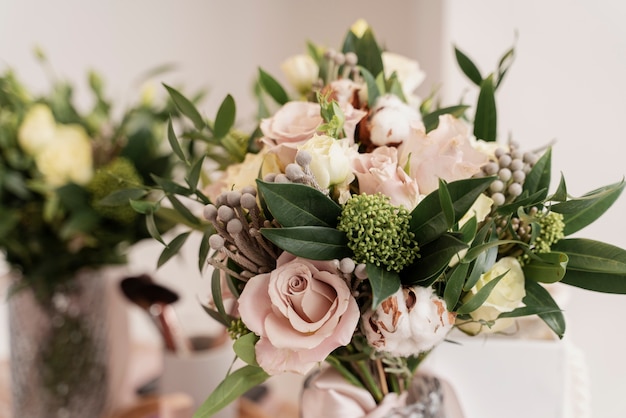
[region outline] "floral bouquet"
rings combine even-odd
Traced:
[[[171,150],[164,148],[168,121],[178,115],[170,99],[155,101],[153,89],[146,88],[143,93],[137,92],[137,101],[123,109],[119,108],[106,96],[103,81],[97,73],[89,72],[88,85],[94,102],[85,111],[75,105],[74,84],[53,77],[50,90],[44,94],[33,94],[10,68],[0,74],[0,261],[7,263],[13,280],[9,300],[15,416],[40,416],[33,407],[41,408],[41,416],[49,416],[57,405],[72,411],[71,403],[78,399],[81,405],[89,405],[92,401],[100,407],[106,398],[96,391],[106,379],[104,369],[106,365],[106,304],[98,273],[103,266],[125,263],[128,248],[139,240],[150,237],[150,228],[166,230],[174,226],[176,221],[154,217],[151,210],[149,191],[163,178],[170,177],[174,163]],[[97,410],[74,410],[74,416],[97,416]],[[38,52],[43,68],[49,68],[45,57]],[[39,395],[35,388],[45,386],[48,390]],[[97,395],[95,400],[85,394],[91,391]]]
[[[293,98],[265,71],[259,70],[258,94],[262,113],[276,103],[278,111],[264,114],[248,145],[257,144],[242,164],[233,165],[211,185],[197,186],[199,164],[189,160],[174,137],[170,141],[189,170],[181,193],[204,204],[203,221],[193,221],[206,234],[200,250],[201,265],[212,265],[212,299],[205,311],[227,328],[234,341],[234,353],[245,365],[231,372],[196,413],[198,417],[209,416],[272,375],[289,372],[312,375],[302,399],[302,416],[378,416],[404,408],[420,361],[456,328],[470,335],[499,332],[515,325],[515,318],[538,315],[559,338],[565,331],[564,316],[545,285],[560,282],[600,292],[626,293],[626,251],[608,244],[581,238],[566,238],[602,216],[624,189],[624,181],[598,188],[580,197],[569,196],[563,177],[555,190],[550,190],[552,148],[530,151],[515,142],[497,143],[495,94],[512,61],[514,50],[506,51],[494,73],[484,76],[463,52],[455,50],[459,67],[479,89],[477,104],[440,107],[435,96],[421,100],[414,92],[424,77],[416,62],[381,49],[368,25],[359,20],[347,34],[340,52],[309,43],[308,54],[289,58],[282,66],[296,93]],[[228,96],[212,124],[205,122],[194,107],[179,97],[177,105],[194,123],[195,136],[219,130],[223,136],[234,126],[234,105]],[[185,237],[178,237],[164,251],[165,259],[177,251]]]

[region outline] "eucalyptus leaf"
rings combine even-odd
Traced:
[[[272,215],[283,227],[304,226],[316,226],[335,227],[341,214],[341,207],[323,193],[312,187],[301,184],[291,183],[274,183],[257,180],[257,185],[259,192]]]
[[[449,114],[457,118],[459,118],[463,116],[465,112],[470,106],[466,105],[455,105],[457,106],[452,106],[438,109],[422,116],[422,121],[425,127],[427,133],[437,128],[439,124],[440,118],[442,115]]]
[[[222,296],[223,294],[221,286],[222,282],[221,278],[222,272],[220,269],[215,268],[212,273],[211,278],[211,293],[216,312],[222,317],[224,323],[225,322],[228,323],[227,327],[229,326],[232,319],[225,309]]]
[[[188,99],[174,88],[167,85],[163,84],[167,90],[177,109],[185,116],[191,120],[197,130],[201,130],[207,126],[203,119],[201,115],[194,104]]]
[[[508,271],[496,277],[487,283],[472,297],[466,302],[457,309],[457,314],[468,314],[474,311],[483,305],[484,302],[486,301],[494,287],[498,284],[501,279],[505,277]]]
[[[237,356],[244,362],[249,365],[254,366],[258,366],[256,359],[255,349],[255,345],[259,338],[258,336],[251,332],[243,335],[236,340],[233,344],[233,350]]]
[[[452,271],[446,283],[444,291],[444,298],[448,310],[453,311],[459,300],[469,268],[469,263],[458,263]]]
[[[438,191],[433,191],[424,198],[413,210],[411,214],[410,230],[415,234],[415,238],[420,245],[424,245],[442,235],[449,227],[441,207]],[[473,204],[481,193],[490,185],[494,178],[492,177],[485,177],[483,178],[474,178],[454,181],[447,184],[448,192],[454,208],[454,217],[456,223],[469,209]]]
[[[548,291],[540,284],[532,280],[526,280],[525,285],[526,295],[522,301],[527,307],[536,307],[540,308],[545,307],[554,310],[550,313],[541,313],[537,315],[555,332],[555,333],[559,338],[563,337],[566,328],[565,319],[560,309]]]
[[[375,79],[373,75],[363,66],[358,66],[361,75],[365,81],[367,88],[367,94],[368,104],[371,109],[375,105],[376,100],[380,95],[380,91],[378,87]]]
[[[455,55],[457,62],[459,66],[463,72],[472,82],[478,86],[481,86],[483,79],[479,69],[477,67],[469,57],[456,47],[454,47]]]
[[[128,205],[130,200],[136,200],[141,198],[147,195],[148,193],[146,190],[138,188],[126,188],[124,189],[116,190],[102,199],[98,201],[98,205],[107,206],[119,206]]]
[[[381,302],[398,291],[401,286],[400,278],[398,273],[389,271],[379,266],[369,263],[366,266],[366,271],[372,290],[372,309],[376,309]]]
[[[323,227],[319,226],[297,226],[286,228],[261,228],[262,235],[280,248],[288,252],[297,256],[314,260],[326,260],[339,259],[352,256],[352,251],[347,247],[348,241],[345,233],[334,228]]]
[[[155,212],[159,209],[159,203],[155,202],[140,200],[136,200],[130,199],[129,201],[130,205],[135,211],[139,213],[144,214]]]
[[[213,319],[217,322],[225,327],[226,327],[230,326],[230,322],[225,320],[217,311],[201,303],[201,306],[205,312],[206,313]]]
[[[515,56],[515,49],[516,48],[512,47],[504,53],[499,62],[497,72],[496,84],[495,88],[497,89],[499,87],[512,64],[514,60]]]
[[[159,242],[164,245],[166,245],[156,225],[154,217],[154,213],[150,212],[151,213],[147,213],[145,218],[146,220],[146,228],[151,237]]]
[[[560,281],[565,275],[568,262],[568,257],[564,252],[537,253],[535,258],[531,258],[523,267],[524,276],[529,279],[544,283],[554,283]]]
[[[228,375],[209,396],[195,413],[193,418],[208,418],[239,398],[250,389],[262,383],[270,377],[261,367],[246,365]]]
[[[175,196],[171,194],[165,195],[172,205],[175,210],[187,220],[191,224],[195,225],[199,225],[200,221],[181,201]]]
[[[201,274],[204,270],[205,266],[207,265],[207,260],[210,250],[209,237],[214,233],[214,229],[212,228],[205,232],[200,242],[198,253],[198,269]]]
[[[280,105],[283,105],[289,101],[289,97],[283,88],[273,77],[259,67],[259,81],[264,90],[270,95],[274,101]]]
[[[492,74],[482,80],[480,86],[481,86],[476,107],[476,111],[474,119],[474,136],[478,139],[492,142],[496,140],[497,136],[497,114],[495,98],[495,88]]]
[[[171,119],[169,119],[167,127],[167,137],[171,148],[174,153],[180,160],[186,164],[188,164],[187,158],[177,138],[173,128]]]
[[[531,195],[541,190],[546,190],[540,194],[540,199],[546,199],[550,183],[551,175],[551,158],[552,150],[550,146],[535,164],[524,180],[523,189],[524,191],[528,191]]]
[[[442,179],[439,179],[438,193],[439,197],[440,204],[445,217],[447,223],[448,229],[454,225],[455,221],[454,207],[452,201],[449,191],[447,187],[447,183]]]
[[[214,136],[217,138],[221,138],[227,135],[230,130],[233,126],[236,118],[236,105],[233,98],[229,93],[222,102],[218,110],[214,123]]]
[[[151,176],[153,180],[165,193],[174,194],[185,196],[190,196],[193,192],[192,190],[177,183],[171,180],[160,177],[153,174]]]
[[[157,268],[159,268],[163,265],[179,252],[181,248],[189,236],[191,232],[185,232],[180,234],[170,241],[161,253],[158,260],[157,264]]]
[[[423,283],[436,279],[443,269],[447,267],[454,256],[460,251],[467,248],[468,245],[448,234],[444,234],[435,240],[423,246],[420,246],[420,257],[410,266],[403,270],[401,276],[403,284],[418,284],[425,286],[432,283]]]
[[[626,250],[609,244],[593,240],[580,238],[561,239],[550,247],[554,251],[559,251],[565,253],[569,257],[568,269],[575,269],[584,272],[598,272],[612,274],[622,274],[626,275]]]
[[[580,198],[568,200],[551,206],[552,211],[563,214],[565,223],[564,234],[568,236],[584,228],[602,216],[613,204],[621,194],[626,184],[623,180],[620,182],[606,186],[586,194]]]
[[[198,192],[198,183],[202,169],[204,161],[204,156],[202,156],[192,165],[188,172],[186,177],[186,181],[188,185],[194,192]]]

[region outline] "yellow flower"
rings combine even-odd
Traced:
[[[37,104],[30,108],[18,130],[18,143],[25,152],[31,156],[35,156],[44,150],[54,140],[56,124],[53,114],[49,107],[43,104]]]

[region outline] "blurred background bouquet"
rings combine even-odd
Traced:
[[[548,289],[555,281],[607,293],[626,293],[626,251],[612,245],[588,239],[567,238],[599,218],[623,192],[623,181],[599,188],[577,198],[568,194],[565,179],[551,189],[551,145],[529,151],[513,140],[496,142],[497,118],[495,95],[513,60],[515,49],[506,50],[493,73],[484,76],[466,54],[455,49],[458,67],[479,90],[477,103],[442,106],[435,93],[423,99],[414,94],[424,75],[416,62],[382,49],[368,25],[360,20],[349,30],[340,51],[308,43],[308,54],[292,57],[282,66],[294,91],[293,97],[270,75],[260,68],[257,89],[260,125],[242,142],[248,151],[243,163],[232,165],[211,181],[201,175],[204,156],[194,161],[171,131],[170,144],[188,171],[181,189],[160,187],[167,197],[179,194],[205,205],[201,221],[185,206],[176,206],[192,225],[204,233],[198,267],[212,266],[212,298],[205,310],[226,327],[234,341],[234,353],[245,365],[234,369],[199,410],[196,416],[209,416],[272,375],[284,373],[310,374],[302,399],[301,416],[361,416],[390,413],[444,416],[435,398],[418,396],[426,381],[417,374],[419,363],[456,328],[469,335],[516,331],[516,317],[538,316],[558,338],[565,333],[565,318]],[[190,102],[179,97],[178,108],[195,126],[184,137],[226,137],[235,122],[235,104],[228,95],[211,124],[205,121]],[[185,231],[165,248],[160,261],[166,261],[178,251],[189,233]]]
[[[147,72],[138,87],[132,103],[116,104],[107,97],[104,81],[95,71],[89,72],[86,80],[91,101],[85,106],[77,105],[75,85],[57,77],[42,52],[38,50],[37,57],[50,79],[50,90],[36,94],[21,82],[18,74],[7,67],[0,77],[0,251],[10,270],[12,288],[9,295],[14,416],[66,416],[100,416],[107,405],[108,363],[107,336],[107,294],[102,273],[104,267],[125,264],[129,247],[150,235],[148,231],[151,227],[167,230],[176,224],[172,221],[151,219],[149,224],[137,211],[147,213],[146,204],[137,199],[151,200],[149,194],[160,178],[172,176],[173,161],[171,151],[164,147],[168,120],[176,121],[176,109],[167,98],[157,99],[150,79],[166,67]]]

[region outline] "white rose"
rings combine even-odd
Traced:
[[[364,314],[362,319],[363,327],[368,343],[378,351],[387,352],[395,356],[404,356],[416,355],[431,349],[444,340],[454,323],[455,317],[453,313],[448,312],[445,301],[437,296],[432,289],[419,286],[408,288],[402,288],[397,292],[383,301],[375,311],[369,311]]]
[[[466,213],[459,221],[459,227],[461,227],[468,221],[473,217],[476,217],[477,222],[482,222],[489,214],[493,205],[493,199],[481,193]]]
[[[56,187],[61,186],[71,181],[77,184],[82,185],[86,184],[91,178],[93,174],[92,149],[90,140],[85,131],[81,126],[75,125],[58,125],[55,130],[53,142],[47,146],[34,158],[38,169],[43,175],[48,184]]]
[[[319,73],[319,68],[317,64],[310,55],[301,54],[290,57],[281,64],[281,68],[288,81],[299,93],[304,95],[311,91],[313,84],[317,81]]]
[[[324,135],[315,135],[298,149],[308,151],[312,157],[310,168],[318,184],[321,188],[325,189],[332,185],[336,185],[348,183],[352,181],[354,177],[350,167],[350,163],[352,156],[356,151],[349,146],[349,140],[345,138],[340,140]]]
[[[18,130],[18,143],[27,154],[34,156],[38,154],[51,143],[54,141],[56,123],[53,114],[49,107],[43,104],[35,104],[28,112]]]
[[[416,95],[416,90],[423,81],[425,77],[425,73],[421,70],[418,62],[398,54],[389,52],[382,52],[382,59],[384,68],[385,78],[389,78],[395,72],[402,86],[402,90],[405,97],[410,105],[415,108],[419,108],[421,101],[420,97]]]
[[[496,319],[502,312],[509,312],[520,306],[522,300],[525,296],[525,278],[521,266],[515,257],[504,257],[494,264],[492,268],[481,276],[477,283],[462,300],[466,301],[470,299],[489,282],[502,274],[506,274],[492,290],[489,296],[480,308],[470,313],[473,322],[459,320],[457,324],[462,331],[474,335],[480,333],[492,333],[502,331],[513,324],[514,319],[508,318]],[[491,327],[483,326],[479,321],[496,321]]]
[[[413,130],[417,128],[422,128],[421,116],[417,110],[409,106],[396,96],[390,94],[378,97],[371,111],[370,124],[370,139],[373,144],[377,146],[400,144],[410,137]]]

